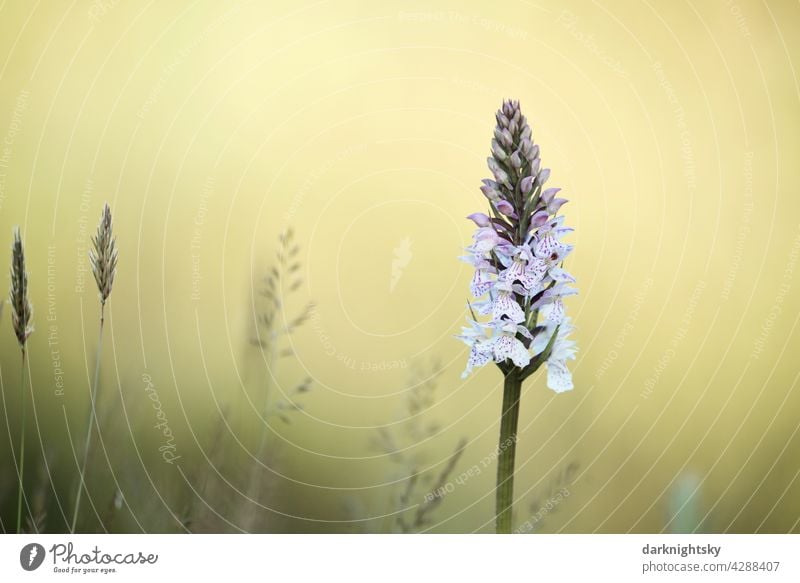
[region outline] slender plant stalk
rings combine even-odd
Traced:
[[[471,348],[463,379],[472,371],[493,361],[504,374],[504,388],[498,456],[496,500],[496,533],[510,533],[512,526],[513,478],[521,386],[525,379],[546,362],[548,387],[558,393],[571,390],[574,382],[565,361],[575,358],[575,342],[566,338],[572,329],[562,299],[578,291],[568,286],[576,279],[563,269],[564,260],[574,248],[560,239],[573,230],[564,226],[564,217],[558,214],[567,200],[555,197],[560,188],[544,188],[551,171],[541,166],[540,147],[533,142],[532,131],[517,101],[505,100],[495,115],[496,120],[488,166],[493,178],[483,180],[481,190],[489,202],[489,214],[478,212],[467,216],[478,227],[473,236],[473,244],[466,248],[467,254],[460,258],[475,268],[470,290],[476,304],[468,303],[470,314],[459,338]],[[478,320],[475,313],[490,317],[487,322]]]
[[[90,251],[89,255],[93,273],[98,289],[101,309],[100,314],[98,341],[96,350],[95,369],[91,392],[89,418],[80,470],[79,481],[70,533],[74,533],[77,525],[82,494],[85,486],[86,469],[91,447],[92,428],[97,424],[99,433],[96,411],[103,338],[105,305],[112,291],[116,272],[118,254],[113,229],[112,215],[109,205],[105,203],[96,234],[92,239],[93,247]]]
[[[18,494],[17,517],[17,534],[21,534],[22,516],[22,505],[24,494],[24,488],[23,486],[24,478],[25,442],[26,422],[26,401],[25,382],[26,360],[26,352],[24,347],[21,352],[22,356],[21,361],[21,395],[22,399],[21,406],[21,427],[19,460],[19,481]]]
[[[266,285],[261,294],[267,299],[267,310],[259,319],[259,324],[265,327],[266,340],[259,337],[251,342],[262,350],[268,349],[266,367],[271,379],[276,379],[278,364],[281,357],[293,355],[293,350],[279,350],[278,343],[283,336],[288,336],[306,321],[310,315],[314,304],[308,303],[301,313],[289,321],[285,321],[284,290],[290,294],[300,288],[302,281],[296,274],[301,267],[297,256],[300,248],[294,243],[292,229],[288,229],[279,236],[279,248],[277,256],[277,264],[272,267],[266,279]],[[248,479],[248,498],[255,499],[262,487],[263,473],[263,459],[267,451],[268,441],[268,429],[265,422],[261,427],[258,447],[255,456],[256,461],[251,467]],[[268,383],[264,395],[262,414],[267,421],[273,413],[270,402],[270,389],[273,383]],[[257,512],[252,512],[244,520],[246,530],[251,531],[259,516]],[[306,379],[292,389],[293,394],[298,395],[308,390],[310,379]],[[279,412],[278,417],[288,423],[288,418]],[[289,401],[294,410],[299,408],[294,401]],[[280,409],[282,401],[275,408]]]
[[[81,499],[85,483],[86,467],[90,452],[92,432],[96,417],[96,406],[99,383],[99,375],[102,350],[102,344],[104,324],[104,310],[105,304],[102,302],[98,340],[96,352],[95,369],[91,395],[89,419],[82,457],[81,467],[78,486],[70,532],[75,533],[80,507]]]
[[[261,464],[266,451],[267,441],[267,428],[262,426],[258,449],[256,453],[255,462],[252,466],[250,473],[248,491],[248,497],[252,499],[258,496],[261,486],[262,469]],[[274,379],[276,366],[276,349],[275,351],[276,337],[271,339],[268,363],[268,368]],[[249,516],[245,524],[246,531],[251,531],[255,527],[258,516],[258,512],[253,511]],[[269,415],[269,392],[265,397],[262,413],[266,420]]]
[[[17,517],[17,533],[21,533],[22,523],[22,503],[24,495],[24,474],[26,399],[25,382],[26,360],[26,347],[27,339],[33,331],[32,320],[33,310],[27,295],[28,281],[28,276],[25,265],[25,258],[24,247],[20,231],[18,227],[13,231],[12,260],[10,273],[11,279],[11,284],[9,296],[12,309],[12,322],[14,330],[21,352],[21,419],[19,479]]]
[[[496,534],[510,534],[512,526],[512,514],[515,456],[522,381],[517,371],[512,369],[505,377],[502,409],[500,434],[498,446],[498,461],[496,499]]]
[[[277,339],[273,338],[271,342],[267,368],[274,379],[277,373],[276,368],[277,368],[276,363],[277,360],[275,347]],[[267,428],[262,426],[261,434],[256,456],[257,460],[261,460],[266,450],[267,440]],[[269,392],[265,396],[262,413],[265,419],[269,417]],[[256,464],[253,471],[258,475],[258,465]]]

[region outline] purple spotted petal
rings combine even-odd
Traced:
[[[491,353],[479,350],[480,345],[476,345],[471,348],[466,368],[462,373],[461,378],[466,378],[471,373],[474,368],[479,368],[487,364],[491,359]]]
[[[548,275],[555,281],[559,283],[574,283],[575,279],[573,276],[563,269],[558,267],[553,267],[548,271]]]
[[[545,259],[551,258],[551,257],[555,252],[559,245],[559,243],[555,237],[548,233],[543,236],[536,244],[534,250],[535,255],[540,258]]]
[[[571,374],[564,361],[547,361],[547,384],[549,388],[557,393],[560,393],[571,390],[574,388]]]
[[[472,280],[470,290],[473,296],[477,298],[485,294],[494,286],[495,282],[493,275],[486,270],[476,270]]]
[[[509,335],[505,334],[496,338],[494,345],[494,355],[496,362],[502,362],[510,358],[516,366],[523,368],[529,364],[531,358],[530,355],[521,342]]]
[[[514,323],[521,323],[525,320],[524,312],[518,303],[514,299],[511,293],[507,292],[499,292],[493,304],[492,311],[492,320],[499,321],[505,316]]]

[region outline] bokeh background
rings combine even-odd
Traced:
[[[800,6],[790,1],[427,2],[137,2],[97,0],[52,3],[10,0],[0,3],[0,233],[10,245],[12,225],[21,225],[27,250],[36,331],[30,339],[26,484],[33,529],[62,532],[71,513],[97,343],[98,302],[86,255],[104,200],[112,205],[120,257],[103,346],[99,436],[92,454],[80,530],[127,532],[491,532],[493,523],[494,462],[503,378],[489,367],[462,381],[467,348],[452,338],[465,318],[470,270],[456,259],[473,231],[465,216],[485,207],[480,191],[496,108],[506,96],[520,100],[552,178],[571,201],[564,209],[576,249],[568,264],[581,293],[568,301],[581,351],[573,367],[576,389],[561,396],[549,392],[540,372],[524,386],[514,520],[520,532],[800,532],[800,460],[798,367],[800,86],[795,68],[800,46]],[[0,332],[2,396],[0,500],[3,531],[15,530],[17,488],[14,456],[20,428],[20,360],[6,305]]]

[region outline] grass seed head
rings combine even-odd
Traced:
[[[93,247],[90,251],[90,260],[94,277],[98,287],[101,303],[105,304],[112,291],[117,265],[117,256],[116,241],[112,231],[112,217],[109,205],[106,203],[95,235],[92,239]]]
[[[28,275],[25,268],[25,252],[18,226],[14,231],[14,238],[12,246],[12,255],[10,297],[10,301],[12,308],[12,322],[15,334],[20,345],[24,349],[27,339],[33,331],[32,320],[32,307],[28,299]]]

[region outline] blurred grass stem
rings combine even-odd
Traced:
[[[22,505],[24,494],[24,471],[25,449],[26,413],[26,396],[25,385],[26,377],[25,373],[26,369],[26,351],[23,345],[21,352],[21,400],[21,426],[20,441],[19,464],[19,475],[17,515],[17,534],[21,534],[22,516]]]
[[[104,325],[104,314],[105,302],[102,302],[100,320],[98,340],[96,351],[94,379],[93,380],[88,424],[82,457],[78,488],[71,525],[70,533],[74,534],[75,532],[80,509],[81,498],[85,483],[86,468],[91,446],[92,429],[95,424],[96,416],[96,406],[99,383],[99,375],[102,349],[102,345]]]

